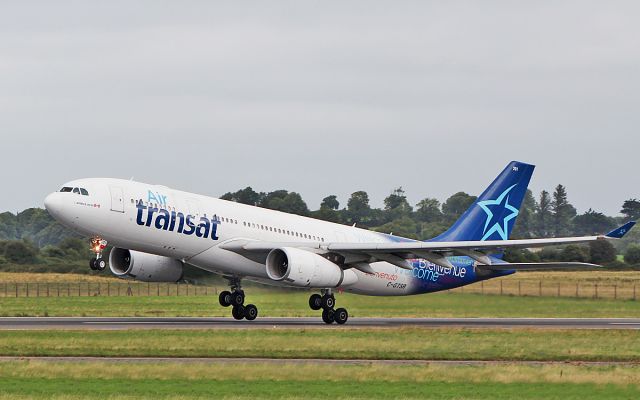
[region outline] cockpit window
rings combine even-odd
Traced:
[[[73,188],[73,193],[79,194],[80,192],[78,188]]]
[[[80,188],[80,191],[82,195],[87,196],[89,195],[88,191],[85,189],[84,188]]]
[[[72,188],[70,187],[64,187],[59,191],[62,192],[71,192],[72,190]]]

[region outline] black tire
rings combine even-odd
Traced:
[[[325,310],[333,309],[335,305],[335,297],[332,295],[326,295],[322,296],[322,308]]]
[[[309,305],[312,310],[320,310],[322,307],[322,296],[318,294],[312,294],[309,299]]]
[[[89,261],[89,265],[91,269],[92,270],[97,270],[96,261],[96,259],[92,259]]]
[[[95,262],[96,270],[101,271],[103,271],[106,267],[106,261],[102,258],[98,258],[100,259],[96,259]]]
[[[337,324],[341,325],[347,322],[348,318],[348,313],[346,309],[342,308],[339,308],[335,310],[334,316],[334,320]]]
[[[239,306],[243,305],[245,298],[244,293],[241,291],[234,291],[231,295],[231,300],[230,304],[234,306]]]
[[[331,324],[334,322],[335,318],[335,311],[332,309],[324,309],[322,313],[322,317],[323,321],[327,324]]]
[[[245,318],[245,307],[241,305],[237,306],[234,306],[232,309],[232,314],[233,318],[237,320],[243,320],[241,319]]]
[[[245,318],[249,321],[255,320],[258,315],[258,310],[256,306],[252,304],[250,304],[244,307],[245,311]]]
[[[219,295],[219,302],[221,306],[225,307],[229,307],[231,304],[231,292],[227,291],[222,291]]]

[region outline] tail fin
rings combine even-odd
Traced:
[[[512,230],[535,166],[519,162],[512,161],[507,166],[492,183],[454,224],[450,229],[430,241],[473,241],[496,240],[507,240]]]

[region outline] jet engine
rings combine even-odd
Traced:
[[[332,288],[354,284],[358,279],[356,274],[351,270],[344,270],[334,263],[319,255],[311,252],[295,248],[286,247],[271,250],[267,257],[266,266],[266,272],[270,279],[277,281],[282,281],[293,286],[321,288]]]
[[[150,282],[177,282],[182,278],[183,272],[183,262],[172,258],[119,248],[113,248],[110,253],[109,258],[109,266],[113,274],[122,278],[131,278],[139,281]]]

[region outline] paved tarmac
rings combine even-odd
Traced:
[[[320,318],[259,318],[253,321],[237,321],[231,318],[201,318],[187,317],[181,318],[125,317],[2,317],[0,321],[0,330],[77,329],[96,329],[111,330],[134,329],[200,329],[233,328],[242,329],[265,328],[317,328],[368,327],[397,327],[408,326],[429,328],[434,327],[499,328],[513,328],[522,327],[526,328],[593,329],[640,329],[640,318],[350,318],[344,326],[333,325],[328,326],[322,322]]]

